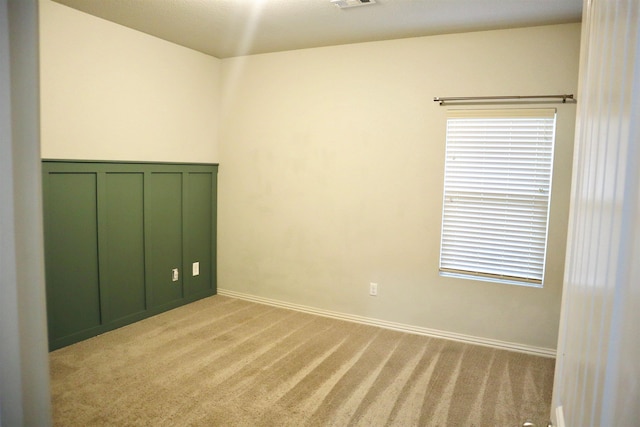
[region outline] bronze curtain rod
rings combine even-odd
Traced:
[[[435,97],[433,102],[439,102],[439,105],[443,105],[447,102],[483,101],[496,101],[503,100],[507,101],[512,100],[521,100],[523,101],[537,99],[561,99],[563,104],[567,102],[567,100],[574,103],[576,101],[573,94],[564,94],[560,95],[544,95],[522,96],[494,96],[472,97]]]

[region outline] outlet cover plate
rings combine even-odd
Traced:
[[[377,296],[378,292],[378,285],[379,284],[371,282],[373,283],[370,283],[369,292],[370,295],[373,296]]]
[[[194,276],[198,276],[199,274],[199,262],[193,262],[192,267],[192,275]]]

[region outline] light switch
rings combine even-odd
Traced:
[[[172,271],[172,281],[175,282],[179,280],[179,272],[178,268],[173,268]]]
[[[199,274],[199,262],[194,262],[192,265],[192,275],[194,276],[198,276]]]

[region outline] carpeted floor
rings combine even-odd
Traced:
[[[547,426],[555,360],[404,333],[287,310],[221,296],[214,296],[56,351],[50,354],[54,419],[55,426],[420,426],[521,426],[526,419]]]

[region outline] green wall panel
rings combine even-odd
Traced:
[[[98,259],[96,177],[96,173],[75,173],[73,174],[53,174],[49,176],[45,194],[45,245],[47,282],[56,282],[56,287],[48,287],[47,292],[49,331],[49,340],[54,342],[62,338],[94,328],[101,324]]]
[[[148,252],[151,268],[151,292],[153,305],[162,305],[176,301],[183,296],[182,284],[184,275],[182,257],[182,184],[183,178],[181,173],[158,173],[154,172],[149,175],[146,196],[148,233],[149,245]],[[172,271],[175,267],[179,269],[178,281],[172,281]]]
[[[144,173],[105,173],[104,178],[104,219],[101,223],[104,227],[100,235],[101,249],[104,254],[101,268],[102,282],[106,284],[104,295],[106,316],[108,321],[115,320],[146,310],[145,280],[144,225],[143,195]]]
[[[43,184],[45,231],[45,254],[50,348],[55,349],[216,293],[216,233],[217,165],[73,161],[44,160],[43,165]],[[192,262],[200,262],[200,275],[192,276]],[[172,281],[172,268],[179,268],[179,280]]]
[[[211,279],[213,272],[213,264],[215,260],[213,256],[213,246],[214,242],[212,231],[214,226],[212,217],[214,192],[212,191],[215,182],[213,173],[189,173],[187,184],[185,217],[185,250],[187,263],[185,273],[185,295],[192,295],[204,292],[211,288],[212,283]],[[193,276],[193,262],[199,262],[199,275]]]

